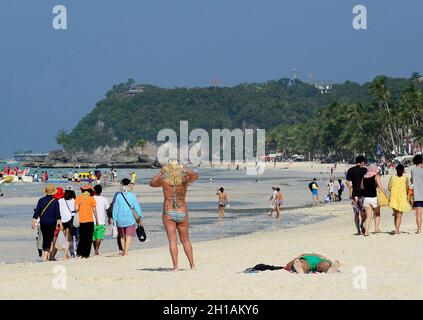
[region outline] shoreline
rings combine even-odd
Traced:
[[[418,255],[409,254],[419,251],[423,242],[421,237],[412,233],[414,226],[413,214],[405,214],[402,235],[394,236],[384,233],[371,236],[367,238],[353,235],[354,229],[350,204],[332,206],[332,213],[336,218],[313,224],[291,229],[250,234],[232,238],[198,242],[193,246],[197,269],[193,271],[187,270],[188,263],[179,245],[180,272],[170,272],[171,260],[166,246],[131,251],[129,257],[118,257],[115,253],[83,260],[74,260],[43,263],[25,263],[0,265],[0,299],[7,299],[121,299],[240,299],[244,300],[261,299],[423,299],[423,293],[419,286],[423,273],[423,263]],[[316,252],[341,261],[341,272],[334,274],[297,275],[282,271],[269,271],[245,275],[242,271],[259,263],[282,265],[303,252]],[[65,267],[68,287],[64,290],[52,288],[52,283],[57,275],[53,270]],[[367,289],[354,289],[356,267],[365,269],[367,273]],[[383,231],[391,230],[391,210],[383,209],[381,224]],[[405,271],[409,274],[406,278],[398,276]],[[326,207],[321,207],[320,213],[328,211]],[[126,290],[116,290],[116,285]]]

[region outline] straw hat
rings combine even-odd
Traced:
[[[95,193],[95,191],[92,186],[88,185],[84,185],[86,186],[83,186],[80,188],[81,192],[88,192],[91,194],[89,195],[94,195]]]
[[[50,195],[54,195],[57,191],[54,185],[50,184],[48,184],[45,188],[45,194]]]

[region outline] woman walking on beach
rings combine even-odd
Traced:
[[[73,236],[71,232],[73,225],[73,219],[75,212],[75,200],[76,196],[74,190],[65,190],[63,198],[59,200],[60,212],[63,225],[64,233],[66,238],[69,242],[69,249],[66,249],[64,255],[64,259],[68,258],[67,254],[69,250],[72,256],[74,256],[73,240]]]
[[[132,237],[136,235],[136,225],[141,223],[144,218],[139,204],[135,194],[131,192],[132,188],[131,182],[128,178],[124,178],[121,182],[121,191],[116,194],[114,198],[113,209],[113,221],[115,221],[118,229],[118,236],[120,240],[122,256],[127,256],[132,241]]]
[[[381,232],[379,227],[380,223],[380,207],[377,200],[377,188],[379,188],[385,195],[388,198],[386,194],[382,185],[380,177],[378,173],[378,168],[374,163],[367,168],[367,172],[364,176],[362,180],[363,200],[363,207],[366,215],[365,220],[365,231],[364,236],[369,236],[370,225],[373,214],[375,214],[375,232],[377,233]]]
[[[409,183],[408,178],[404,175],[405,169],[403,165],[398,165],[396,168],[397,174],[392,176],[389,182],[388,189],[391,193],[389,204],[390,208],[393,208],[394,218],[395,234],[400,234],[400,228],[402,217],[403,212],[410,211],[411,207],[408,201],[407,192],[409,187]]]
[[[75,209],[79,217],[79,241],[77,249],[77,254],[82,258],[88,258],[90,255],[92,243],[93,234],[94,230],[94,216],[97,226],[98,224],[98,220],[96,208],[96,202],[94,198],[95,191],[92,187],[88,185],[80,188],[82,193],[82,194],[76,197],[75,204]]]
[[[283,196],[281,192],[280,191],[280,187],[276,188],[275,204],[276,212],[276,219],[279,219],[280,215],[280,211],[283,203]]]
[[[189,220],[187,206],[185,201],[188,185],[192,182],[198,179],[198,174],[191,171],[186,168],[181,166],[177,160],[170,160],[168,164],[160,170],[160,173],[151,180],[150,187],[162,187],[164,198],[162,220],[165,228],[169,243],[169,248],[172,259],[174,272],[178,270],[178,252],[176,231],[178,231],[180,240],[184,248],[185,253],[189,261],[191,269],[195,269],[192,246],[190,242],[188,233],[189,227]]]
[[[57,253],[56,244],[60,231],[61,231],[59,225],[57,225],[56,228],[54,235],[51,253],[50,256],[50,260],[52,261],[56,261],[56,259],[55,258]],[[63,188],[59,187],[57,188],[56,189],[56,194],[55,192],[54,197],[59,203],[59,210],[61,209],[60,206],[60,200],[63,199],[64,195],[64,191]],[[65,223],[64,223],[62,215],[61,214],[61,219],[63,227],[63,232],[65,232]],[[65,252],[65,256],[66,258],[66,254]]]
[[[63,226],[61,220],[59,205],[58,201],[53,196],[56,192],[56,188],[52,185],[47,185],[45,189],[45,197],[40,198],[38,202],[37,206],[34,212],[32,223],[32,228],[35,229],[39,218],[39,222],[43,240],[42,249],[43,250],[42,257],[42,261],[44,262],[49,260],[55,230],[57,225],[59,225],[60,230],[63,230]]]

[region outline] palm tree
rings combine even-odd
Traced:
[[[56,138],[56,143],[64,148],[66,148],[66,147],[69,143],[70,142],[69,135],[66,130],[62,129],[57,133]]]
[[[392,149],[396,152],[400,152],[400,145],[402,145],[400,137],[398,128],[395,117],[391,111],[390,104],[392,103],[391,98],[391,94],[386,83],[388,79],[384,76],[379,76],[374,79],[369,88],[371,93],[375,96],[377,104],[383,109],[385,109],[386,113],[384,116],[383,113],[381,119],[385,119],[392,145]]]
[[[135,145],[136,145],[136,146],[141,148],[142,154],[144,151],[144,149],[147,143],[148,142],[144,139],[142,138],[138,140],[137,141]]]

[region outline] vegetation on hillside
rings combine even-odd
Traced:
[[[284,78],[263,83],[242,84],[232,87],[182,88],[167,89],[144,84],[144,91],[138,94],[125,93],[136,83],[132,79],[114,86],[89,114],[85,116],[71,132],[59,131],[56,141],[70,152],[82,150],[89,151],[101,146],[118,147],[126,140],[131,145],[142,147],[148,141],[156,142],[157,133],[162,129],[169,128],[179,132],[179,120],[189,120],[189,131],[199,127],[211,132],[211,129],[260,128],[267,130],[267,150],[271,152],[298,153],[316,155],[327,154],[340,158],[349,158],[355,153],[374,153],[377,144],[381,145],[383,152],[394,150],[397,154],[404,151],[404,139],[412,137],[422,140],[422,128],[423,90],[417,73],[408,79],[398,78],[376,77],[372,82],[361,84],[348,81],[342,84],[334,84],[329,93],[323,94],[312,85],[301,81]]]

